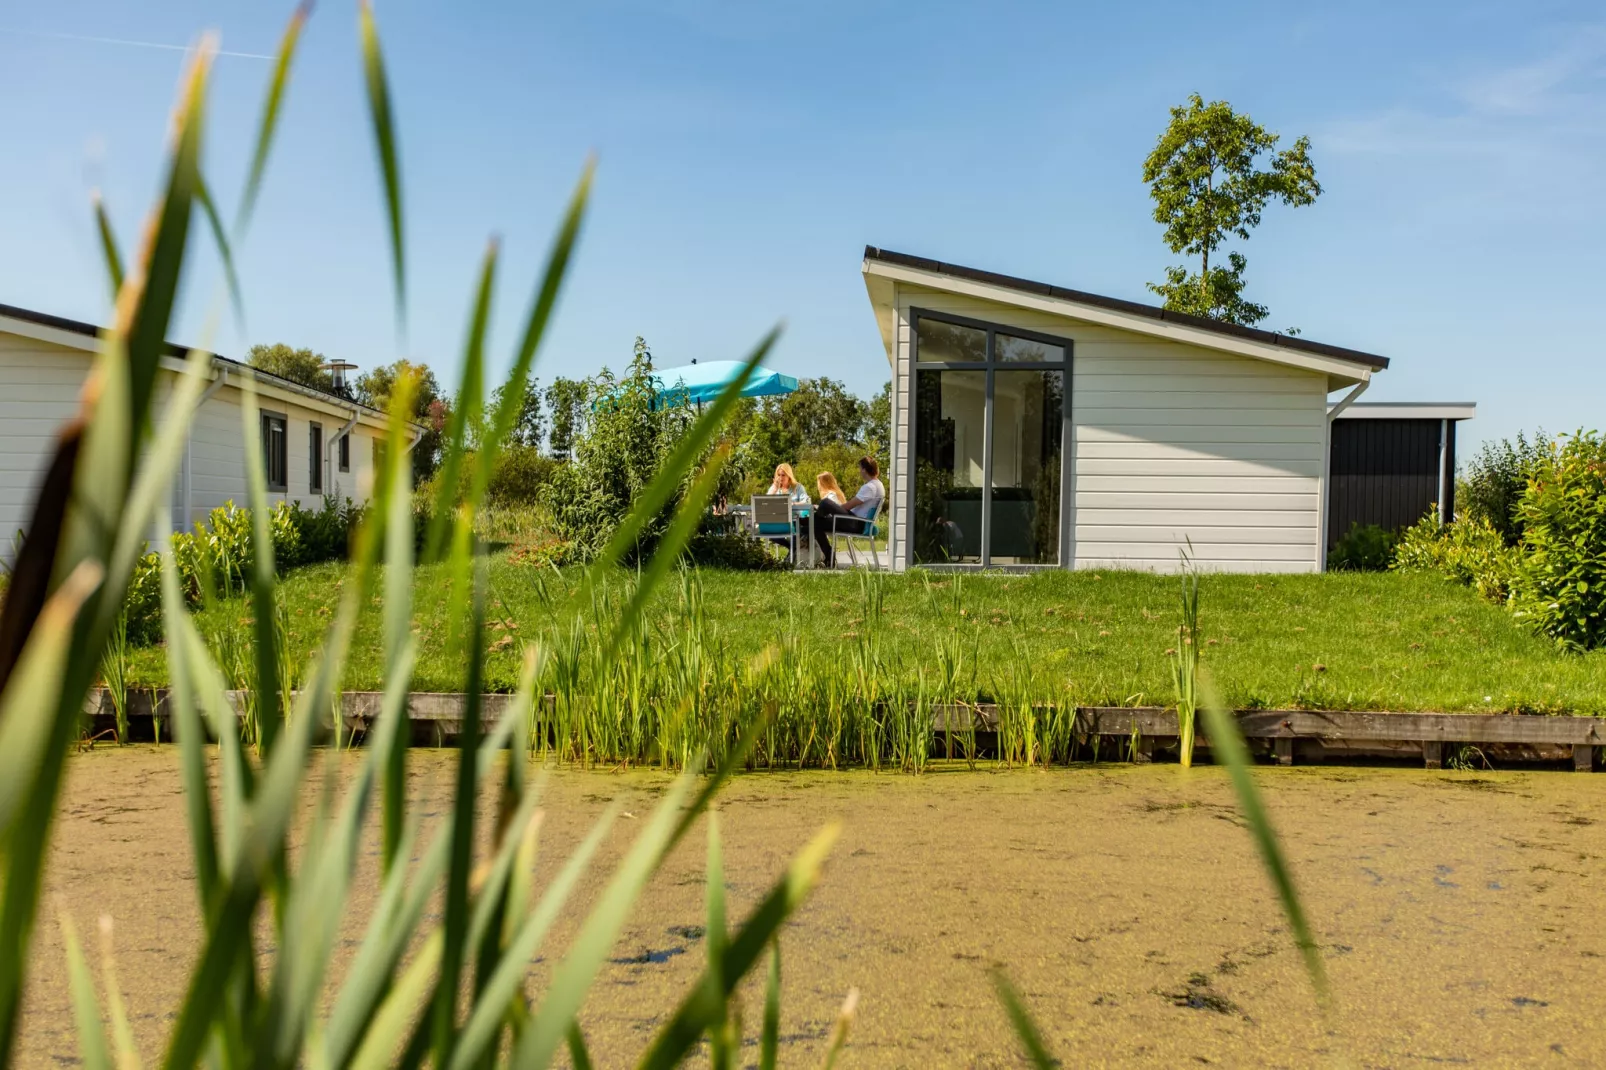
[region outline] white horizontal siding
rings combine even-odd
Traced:
[[[1321,473],[1321,462],[1315,459],[1283,462],[1255,461],[1225,457],[1192,456],[1187,457],[1086,458],[1079,455],[1074,466],[1078,477],[1113,477],[1122,479],[1179,478],[1198,480],[1204,477],[1218,477],[1241,483],[1245,479],[1265,479],[1274,480],[1291,476],[1317,478]],[[1087,489],[1098,489],[1100,484],[1090,481],[1083,484]],[[1241,490],[1238,485],[1224,489],[1231,491]]]
[[[1308,559],[1282,561],[1271,559],[1255,551],[1251,556],[1236,558],[1216,556],[1205,558],[1195,555],[1194,566],[1204,572],[1295,574],[1309,573],[1313,569]],[[1180,567],[1177,554],[1173,553],[1168,563],[1155,559],[1124,556],[1101,557],[1079,552],[1074,566],[1079,570],[1102,569],[1137,569],[1149,571],[1175,571]]]
[[[56,435],[64,423],[77,414],[81,389],[92,362],[92,354],[49,343],[7,334],[0,334],[0,556],[9,560],[16,531],[26,528],[44,472],[54,451]]]
[[[895,344],[893,357],[892,400],[893,440],[888,472],[883,481],[889,489],[889,556],[895,569],[905,569],[911,563],[909,545],[899,521],[901,517],[911,515],[907,474],[913,441],[911,418],[913,390],[913,375],[910,344],[910,321],[906,310],[900,306],[895,308]]]
[[[1095,460],[1158,461],[1169,463],[1198,462],[1224,459],[1249,462],[1286,463],[1291,443],[1282,441],[1213,443],[1203,450],[1198,448],[1203,443],[1152,442],[1127,438],[1105,440],[1091,437],[1085,428],[1076,452],[1079,466]]]
[[[286,416],[287,446],[286,489],[268,492],[269,502],[294,501],[308,508],[320,508],[325,494],[365,502],[372,486],[373,439],[382,433],[361,423],[351,430],[350,472],[339,471],[337,446],[331,465],[329,446],[336,432],[345,424],[343,419],[276,398],[259,400],[259,410]],[[242,425],[242,393],[231,384],[218,391],[197,413],[192,432],[191,453],[192,477],[190,526],[204,520],[211,511],[230,501],[241,507],[248,501],[243,436],[249,430]],[[323,493],[311,490],[311,465],[309,423],[318,422],[323,428]],[[260,426],[253,426],[248,432],[260,436]]]
[[[1180,492],[1168,492],[1158,497],[1154,493],[1128,490],[1105,492],[1088,492],[1078,486],[1076,492],[1077,509],[1142,509],[1152,511],[1171,512],[1174,517],[1179,511],[1188,513],[1229,511],[1241,513],[1247,516],[1263,511],[1293,511],[1310,513],[1313,527],[1318,504],[1309,492],[1276,493],[1265,491],[1236,494]]]
[[[1186,513],[1193,530],[1224,528],[1238,529],[1247,526],[1259,528],[1284,528],[1306,531],[1315,521],[1314,510],[1302,509],[1266,510],[1189,508]],[[1101,525],[1115,527],[1140,527],[1148,529],[1176,528],[1176,512],[1170,509],[1123,508],[1117,505],[1100,505],[1099,512]],[[1100,525],[1085,525],[1089,532]]]
[[[9,557],[13,534],[27,525],[41,479],[61,427],[78,413],[80,395],[94,358],[89,352],[0,332],[0,557]],[[242,506],[247,499],[239,390],[228,384],[207,400],[194,419],[189,457],[192,472],[190,525],[229,499]],[[288,490],[270,495],[273,500],[296,500],[311,508],[320,505],[322,496],[311,492],[308,423],[315,420],[323,426],[325,444],[345,420],[287,401],[264,398],[262,408],[288,416]],[[352,431],[351,473],[327,472],[323,483],[327,491],[363,501],[371,484],[372,442],[378,430],[360,424]],[[162,426],[176,374],[165,370],[159,374],[152,400],[156,426]],[[173,473],[172,521],[183,528],[183,466]]]
[[[914,308],[1066,337],[1073,342],[1072,413],[1072,550],[1075,567],[1129,567],[1169,570],[1177,568],[1180,550],[1192,544],[1192,558],[1204,569],[1242,571],[1314,571],[1318,563],[1320,485],[1325,466],[1326,380],[1321,374],[1156,339],[1102,326],[920,287],[899,286],[895,299],[899,328],[894,369],[903,376],[913,364],[907,324]],[[907,399],[913,386],[898,378],[897,387]],[[896,460],[905,472],[906,450]]]
[[[1202,447],[1210,453],[1232,444],[1265,443],[1279,446],[1300,443],[1314,445],[1319,449],[1326,431],[1320,426],[1308,426],[1224,424],[1209,425],[1175,422],[1166,422],[1165,427],[1164,445],[1185,448]],[[1120,418],[1123,414],[1108,412],[1098,425],[1080,425],[1077,429],[1078,443],[1142,443],[1150,440],[1156,425],[1127,423]]]

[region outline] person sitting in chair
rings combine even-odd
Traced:
[[[859,459],[858,466],[863,483],[853,498],[841,506],[828,498],[822,499],[815,511],[812,521],[814,533],[823,563],[828,568],[834,566],[834,551],[828,536],[832,534],[866,534],[885,498],[885,488],[878,476],[878,465],[874,458],[866,456]]]
[[[805,488],[797,480],[792,467],[789,463],[783,462],[776,467],[772,484],[766,493],[770,495],[787,495],[793,503],[806,503],[811,500]]]
[[[782,462],[776,467],[772,483],[767,492],[768,495],[786,495],[793,507],[804,504],[811,504],[811,499],[806,489],[796,479],[793,467],[788,462]],[[791,539],[771,536],[769,541],[786,548],[788,552],[787,561],[791,561]],[[807,545],[808,531],[806,527],[799,532],[803,544]]]

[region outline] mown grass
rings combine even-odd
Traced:
[[[1606,711],[1606,652],[1574,656],[1519,628],[1505,611],[1464,588],[1429,575],[1337,573],[1301,576],[1206,575],[1201,598],[1202,659],[1230,705],[1242,707],[1428,711],[1496,711],[1601,714]],[[1171,705],[1174,691],[1167,652],[1176,645],[1178,579],[1137,572],[1105,571],[1006,576],[901,575],[885,577],[881,641],[899,651],[905,670],[934,659],[936,643],[957,638],[966,655],[976,699],[991,698],[995,682],[1024,666],[1050,702],[1068,694],[1084,705]],[[704,570],[703,602],[712,635],[734,661],[792,637],[817,666],[839,651],[844,678],[866,612],[858,578],[852,575],[753,574]],[[486,682],[493,691],[515,689],[525,641],[540,641],[580,578],[511,561],[500,553],[490,560]],[[414,687],[419,690],[460,690],[461,666],[448,647],[450,578],[440,566],[423,566],[414,579],[420,654]],[[345,582],[345,567],[325,564],[298,571],[283,582],[293,663],[303,663],[326,626]],[[359,623],[344,686],[358,691],[383,687],[380,619],[375,605]],[[145,687],[165,683],[165,661],[158,649],[134,652],[129,683]],[[238,598],[201,613],[202,628],[211,633],[250,619],[249,605]],[[653,600],[649,615],[672,636],[678,605],[672,583]],[[957,582],[960,612],[953,610]]]

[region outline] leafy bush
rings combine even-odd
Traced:
[[[1504,602],[1509,598],[1512,582],[1521,563],[1521,554],[1517,549],[1506,545],[1499,532],[1485,520],[1465,519],[1441,525],[1435,512],[1430,512],[1425,518],[1402,533],[1395,546],[1392,569],[1403,572],[1420,571],[1438,572],[1453,580],[1473,587],[1486,598]]]
[[[557,538],[573,544],[574,560],[591,561],[602,549],[695,419],[695,411],[686,405],[660,405],[650,351],[638,337],[635,354],[625,374],[616,378],[607,368],[584,383],[583,424],[574,435],[571,460],[552,469],[550,480],[541,489],[540,498],[550,509]],[[645,524],[627,563],[650,556],[666,529],[686,488],[689,475],[662,510]]]
[[[1518,508],[1517,519],[1522,528],[1525,558],[1516,578],[1512,601],[1519,618],[1565,647],[1577,650],[1591,649],[1606,643],[1606,439],[1596,432],[1579,432],[1561,439],[1536,466]]]
[[[170,542],[186,600],[191,606],[247,590],[253,561],[251,512],[227,501],[191,532],[174,533]],[[363,509],[346,499],[326,498],[322,510],[309,510],[296,503],[279,502],[270,512],[269,523],[276,569],[281,572],[304,565],[347,557],[351,534],[362,519]],[[159,556],[153,551],[142,556],[131,578],[125,606],[128,622],[128,642],[134,645],[147,645],[159,639],[162,631]]]
[[[1392,561],[1395,544],[1398,538],[1397,534],[1376,524],[1362,525],[1353,522],[1348,532],[1338,540],[1328,556],[1327,565],[1329,569],[1344,571],[1386,571]]]
[[[1531,440],[1520,432],[1514,441],[1486,442],[1468,464],[1466,475],[1459,481],[1457,489],[1458,512],[1466,519],[1483,521],[1496,530],[1508,546],[1518,546],[1522,537],[1522,528],[1517,511],[1531,476],[1550,454],[1551,440],[1540,430]]]
[[[537,501],[542,487],[549,483],[560,462],[541,455],[538,448],[529,445],[507,444],[501,448],[487,484],[487,497],[489,502],[495,505],[531,504]]]
[[[748,570],[769,570],[783,567],[779,559],[768,551],[764,543],[741,530],[706,525],[688,543],[686,557],[693,563],[700,566]]]

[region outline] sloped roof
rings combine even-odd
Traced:
[[[866,245],[864,259],[949,276],[1017,292],[1052,298],[1205,331],[1229,337],[1345,361],[1375,370],[1389,367],[1389,359],[1378,355],[1289,335],[1231,324],[1135,302],[892,251]]]
[[[333,393],[253,367],[245,363],[213,352],[213,360],[231,367],[245,369],[259,379],[308,396],[325,400],[332,404],[355,407],[382,419],[387,416],[383,411],[344,396]],[[11,318],[44,327],[93,338],[99,338],[101,328],[92,324],[16,306],[0,303],[0,318]],[[187,357],[190,349],[168,341],[166,345],[168,354],[181,359]]]

